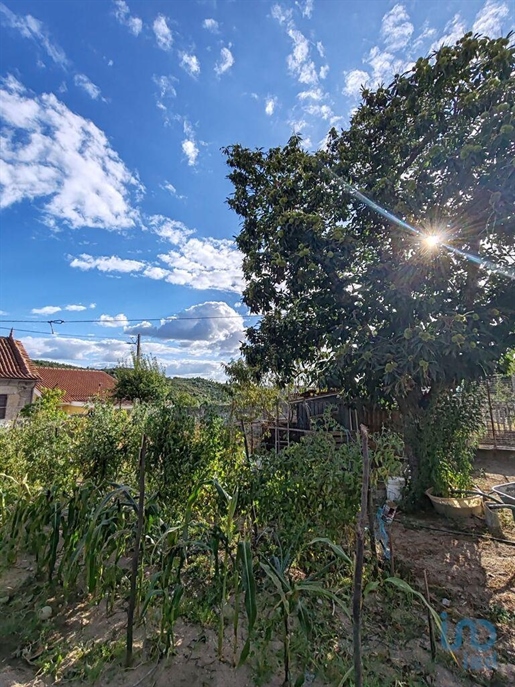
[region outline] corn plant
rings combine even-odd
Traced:
[[[216,480],[214,483],[216,489],[220,495],[227,503],[227,513],[223,519],[222,526],[220,530],[224,547],[222,568],[221,573],[221,584],[220,607],[218,634],[218,655],[221,660],[222,656],[224,631],[224,614],[227,597],[227,583],[229,572],[229,554],[235,535],[235,523],[234,523],[238,497],[238,488],[231,497]]]
[[[284,686],[289,687],[291,683],[291,635],[294,618],[296,619],[300,628],[309,639],[312,635],[313,627],[312,617],[309,611],[307,603],[312,596],[330,600],[340,608],[345,614],[349,615],[346,601],[338,594],[328,589],[313,576],[302,579],[296,579],[292,572],[293,557],[290,551],[284,555],[274,556],[269,560],[260,562],[260,567],[272,584],[272,591],[273,605],[270,614],[272,625],[279,624],[280,628],[279,632],[283,646]],[[315,538],[308,546],[319,543],[329,546],[336,558],[350,565],[352,561],[339,546],[324,538]],[[297,683],[302,684],[303,675]]]

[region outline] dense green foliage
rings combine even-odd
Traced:
[[[119,366],[116,370],[116,384],[111,397],[120,402],[128,401],[132,402],[137,401],[145,403],[163,400],[168,397],[168,386],[167,379],[163,370],[156,359],[151,356],[143,356],[139,357],[133,354],[131,363]]]
[[[180,618],[217,628],[219,657],[227,656],[228,646],[234,665],[250,660],[261,676],[259,682],[265,685],[270,676],[282,669],[287,684],[302,680],[306,671],[324,674],[337,683],[348,667],[349,655],[330,651],[341,635],[341,618],[347,611],[351,579],[350,565],[361,478],[361,451],[357,443],[336,447],[328,420],[317,432],[279,454],[264,453],[246,458],[238,426],[208,408],[187,409],[169,402],[138,404],[130,413],[100,401],[84,416],[66,416],[59,408],[59,394],[47,394],[13,427],[0,429],[0,562],[14,563],[19,554],[34,556],[35,582],[45,600],[52,594],[69,607],[77,597],[106,605],[107,612],[119,610],[130,590],[130,565],[139,510],[137,481],[138,457],[142,434],[146,434],[146,488],[137,590],[138,623],[144,623],[149,644],[159,656],[174,649],[176,621]],[[393,458],[399,438],[385,433],[373,440],[372,464],[379,475],[395,467]],[[276,655],[275,642],[281,642],[281,659]]]
[[[449,496],[451,490],[466,490],[472,488],[472,477],[473,463],[483,422],[483,418],[481,405],[483,400],[481,391],[476,384],[469,383],[456,390],[449,391],[432,399],[426,414],[421,418],[419,427],[423,477],[423,483],[431,486],[434,490],[434,494],[440,496]]]
[[[428,58],[421,58],[405,75],[397,75],[389,86],[363,91],[361,103],[346,130],[329,132],[327,148],[308,154],[297,136],[282,148],[250,150],[238,145],[225,149],[234,191],[228,202],[243,221],[237,241],[247,282],[243,300],[252,312],[262,314],[259,324],[249,328],[243,350],[247,363],[261,375],[271,372],[286,382],[307,371],[322,387],[338,388],[369,403],[384,399],[399,406],[408,427],[417,423],[428,397],[495,371],[504,352],[515,342],[513,255],[515,244],[515,107],[515,51],[510,38],[488,39],[467,34],[454,47],[444,46]],[[420,235],[391,221],[354,195],[350,183],[383,207],[420,230]],[[414,445],[407,445],[413,476],[417,476],[421,437],[411,435]],[[444,244],[429,250],[422,237],[441,231]]]

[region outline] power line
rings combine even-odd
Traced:
[[[106,319],[73,320],[37,320],[33,319],[29,320],[25,319],[24,320],[4,319],[0,320],[2,324],[10,323],[39,324],[88,324],[97,323],[104,324],[107,322],[154,322],[185,321],[229,319],[247,319],[261,316],[256,314],[247,314],[245,315],[232,315],[185,317],[178,317],[174,316],[155,318],[146,318],[142,317],[138,318],[120,318],[118,317]]]
[[[105,336],[93,334],[78,334],[60,333],[60,332],[52,334],[52,332],[37,330],[31,330],[14,328],[14,333],[21,332],[19,333],[38,334],[43,335],[48,338],[79,338],[84,341],[87,341],[91,339],[97,339],[102,340],[111,339],[126,340],[127,336],[127,333],[119,334],[115,334],[111,335],[106,333]],[[4,327],[0,326],[0,330],[10,331],[13,327]]]

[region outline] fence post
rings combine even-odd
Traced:
[[[361,495],[361,506],[356,529],[356,547],[353,589],[352,611],[353,621],[354,676],[355,687],[362,687],[363,682],[361,632],[362,620],[362,597],[364,550],[364,535],[367,519],[370,470],[370,463],[368,447],[368,429],[362,424],[360,428],[362,443],[363,465],[363,477]]]
[[[489,379],[487,377],[486,382],[487,398],[488,402],[489,412],[492,430],[494,449],[496,452],[497,448],[497,438],[495,426],[494,417],[491,398],[490,387]]]

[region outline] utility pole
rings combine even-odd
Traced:
[[[141,355],[141,334],[138,333],[137,335],[136,352],[136,358],[138,362],[139,363]]]

